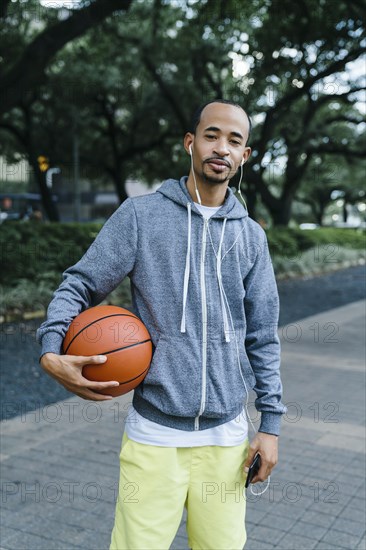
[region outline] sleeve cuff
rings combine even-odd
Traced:
[[[260,426],[258,431],[270,434],[279,436],[280,432],[280,427],[281,423],[282,415],[281,413],[277,413],[261,412],[261,421]]]
[[[63,338],[59,333],[55,332],[48,332],[43,335],[41,343],[41,353],[39,358],[39,362],[45,353],[54,353],[59,355],[63,354],[62,349]]]

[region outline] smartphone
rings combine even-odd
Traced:
[[[258,472],[260,468],[261,464],[261,459],[259,454],[257,453],[254,458],[249,468],[249,469],[246,480],[245,487],[247,489],[252,480]]]

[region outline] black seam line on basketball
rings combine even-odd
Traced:
[[[152,341],[151,339],[147,339],[147,340],[135,343],[128,346],[123,347],[115,349],[110,351],[104,352],[99,353],[98,355],[105,355],[112,354],[112,353],[127,349],[149,342],[153,342]]]
[[[110,317],[120,316],[124,316],[133,317],[137,319],[138,319],[135,315],[131,314],[132,315],[125,314],[121,314],[117,313],[119,314],[113,314],[102,317],[90,323],[81,329],[72,339],[68,345],[64,353],[65,355],[73,342],[83,331],[91,326],[95,323]]]
[[[146,373],[149,368],[150,364],[144,371],[137,376],[125,382],[119,382],[119,385],[122,385],[127,384],[134,381],[135,380],[140,377],[144,374]],[[107,389],[109,389],[108,387]]]

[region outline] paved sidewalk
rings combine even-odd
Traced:
[[[284,401],[288,406],[280,440],[280,462],[273,474],[269,490],[259,498],[248,494],[247,528],[248,536],[247,550],[358,549],[365,549],[365,371],[364,341],[365,302],[356,302],[300,321],[280,329],[282,344],[282,376],[285,388]],[[4,550],[72,549],[77,548],[100,550],[108,549],[113,520],[118,478],[118,459],[125,415],[131,399],[130,394],[111,402],[97,403],[84,401],[75,397],[2,422],[1,469],[2,507],[0,548]],[[171,549],[187,549],[184,518]],[[3,407],[15,405],[4,402]]]

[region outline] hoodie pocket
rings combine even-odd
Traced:
[[[247,393],[255,386],[255,378],[245,348],[242,337],[240,340],[237,336],[237,348],[234,337],[229,344],[215,339],[210,342],[207,367],[207,392],[206,405],[204,415],[210,417],[219,417],[223,415],[231,414],[236,411],[238,415],[243,407]]]
[[[185,417],[189,416],[193,417],[198,413],[200,406],[202,385],[201,380],[202,367],[201,360],[201,342],[186,335],[178,336],[171,336],[162,334],[157,342],[150,368],[142,384],[142,397],[163,412],[170,415]]]

